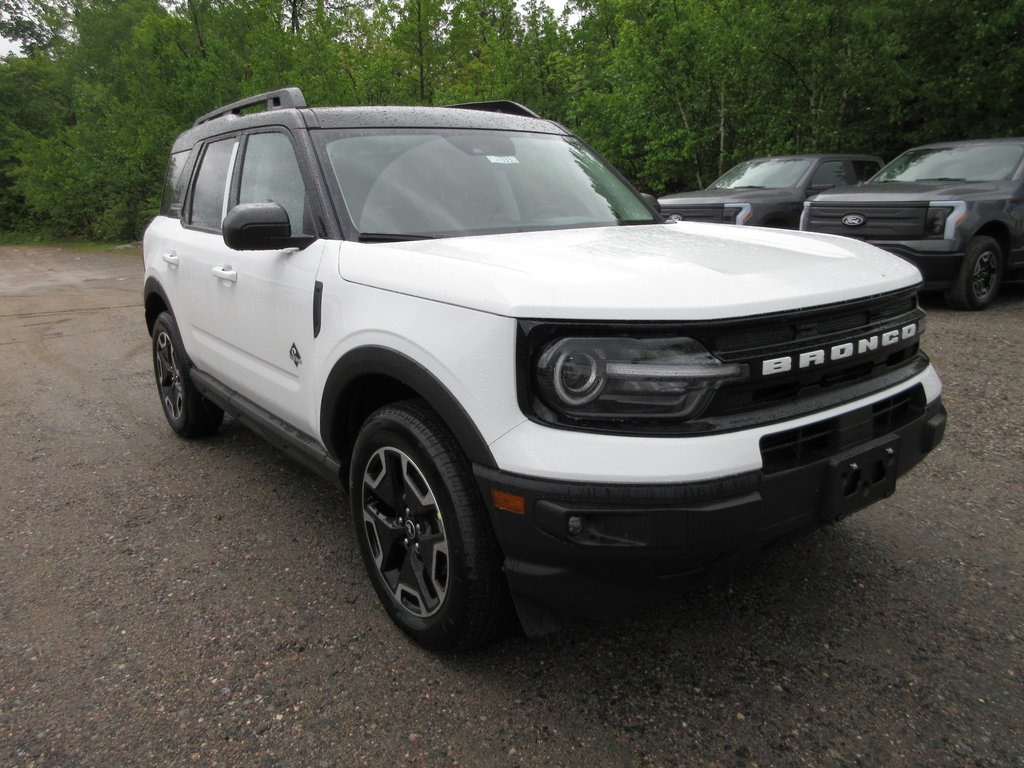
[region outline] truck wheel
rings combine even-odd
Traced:
[[[970,240],[965,251],[965,257],[958,275],[945,293],[945,298],[948,305],[957,309],[978,310],[986,308],[996,297],[1003,274],[1003,257],[999,244],[992,238],[985,236],[977,236]]]
[[[422,401],[410,400],[383,407],[370,416],[361,429],[354,448],[350,476],[350,504],[360,549],[372,584],[392,620],[423,647],[439,650],[462,650],[479,646],[499,635],[509,614],[509,597],[501,570],[502,558],[465,455],[441,420]]]
[[[223,410],[206,400],[194,387],[188,375],[189,366],[175,321],[169,313],[163,312],[157,318],[153,327],[153,355],[154,369],[158,391],[165,416],[172,429],[182,437],[193,438],[210,435],[217,431],[223,419]]]

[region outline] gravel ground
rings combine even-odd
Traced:
[[[944,378],[950,422],[944,445],[901,482],[895,496],[836,526],[774,553],[746,570],[628,622],[582,624],[540,641],[511,637],[472,655],[437,656],[414,647],[389,623],[365,577],[338,493],[230,421],[214,439],[186,443],[169,432],[156,399],[141,305],[142,258],[135,249],[88,253],[71,249],[0,247],[0,702],[0,766],[772,766],[1024,767],[1024,632],[1022,525],[1024,289],[1008,289],[992,310],[956,314],[932,299],[926,345]]]

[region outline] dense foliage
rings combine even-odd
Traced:
[[[152,0],[0,0],[0,35],[22,42],[22,54],[0,59],[0,231],[108,239],[137,238],[156,208],[167,151],[174,136],[198,115],[228,101],[288,85],[300,86],[311,105],[438,103],[511,98],[568,125],[606,155],[643,189],[657,193],[703,187],[733,162],[759,155],[815,151],[860,151],[890,158],[908,146],[929,141],[1024,134],[1024,112],[1019,108],[1024,72],[1024,0],[571,0],[558,16],[541,0]]]

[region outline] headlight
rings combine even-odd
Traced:
[[[570,337],[554,340],[540,350],[533,371],[535,390],[542,402],[556,414],[574,419],[688,419],[699,415],[722,383],[747,378],[747,365],[726,363],[711,355],[699,342],[687,337],[639,339],[635,338]]]
[[[749,203],[726,203],[723,207],[723,223],[730,223],[740,225],[746,224],[752,216],[752,205]]]
[[[925,224],[925,236],[929,238],[943,238],[945,231],[945,226],[947,218],[953,213],[953,208],[945,206],[933,206],[928,208]]]
[[[945,239],[953,239],[956,227],[966,216],[966,203],[959,201],[938,201],[930,203],[926,214],[924,234],[926,238]]]

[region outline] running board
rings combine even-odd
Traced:
[[[221,408],[253,432],[306,468],[324,477],[344,492],[348,490],[341,476],[341,464],[311,437],[300,431],[198,369],[193,368],[189,371],[191,380],[203,396]]]

